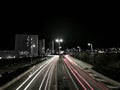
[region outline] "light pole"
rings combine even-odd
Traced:
[[[78,51],[79,53],[81,50],[82,49],[78,46],[77,45]]]
[[[58,46],[59,50],[59,55],[60,53],[61,46],[60,43],[63,42],[63,39],[56,39],[56,42],[60,45]]]
[[[93,54],[93,45],[91,43],[87,43],[89,44],[87,45],[91,47],[91,51]]]
[[[89,44],[87,45],[91,47],[91,54],[92,58],[91,61],[93,62],[91,62],[94,66],[95,64],[94,56],[93,49],[93,45],[91,43],[87,43]]]
[[[33,54],[32,56],[33,50],[33,48],[37,47],[33,44],[32,46],[31,44],[31,65],[32,63],[32,58]]]

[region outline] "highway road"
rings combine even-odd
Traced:
[[[45,61],[41,64],[36,66],[37,67],[35,71],[34,69],[34,72],[26,78],[23,78],[7,88],[4,90],[56,90],[57,85],[56,74],[57,74],[56,72],[56,68],[55,68],[57,64],[58,59],[59,61],[59,56],[54,56],[54,57],[50,59]]]
[[[64,60],[64,66],[73,84],[75,88],[75,90],[109,90],[104,84],[99,82],[95,80],[87,73],[77,64],[71,59],[66,55],[63,60]]]
[[[51,58],[37,65],[36,64],[36,69],[28,76],[23,77],[22,79],[13,84],[4,90],[110,90],[102,83],[95,80],[86,72],[73,60],[67,55],[59,57],[60,56],[56,55]]]

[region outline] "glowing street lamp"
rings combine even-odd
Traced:
[[[91,52],[92,58],[90,59],[94,62],[92,62],[94,66],[95,64],[95,62],[93,50],[93,45],[91,43],[87,43],[89,44],[87,45],[91,47]]]
[[[32,58],[33,48],[37,47],[36,46],[34,43],[32,46],[31,44],[31,65],[32,63]]]
[[[78,51],[79,53],[81,50],[82,49],[78,46],[77,45]]]
[[[90,44],[92,43],[88,43],[88,46],[92,45]]]
[[[55,41],[59,44],[58,48],[59,46],[59,55],[60,53],[61,46],[60,43],[63,42],[63,39],[56,39]]]
[[[93,52],[93,45],[91,43],[87,43],[89,44],[87,45],[91,47],[91,52]]]
[[[37,47],[34,45],[32,45],[32,47]]]
[[[63,47],[60,46],[59,48],[61,49]]]
[[[57,41],[58,43],[63,42],[63,39],[56,39],[56,43]]]
[[[34,48],[37,46],[34,44],[32,45],[31,46],[31,55],[32,57],[33,49]]]
[[[56,42],[59,42],[59,39],[56,39]]]
[[[61,42],[63,42],[63,39],[58,40]]]

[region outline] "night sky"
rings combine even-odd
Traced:
[[[87,43],[89,42],[93,43],[93,47],[96,48],[107,48],[116,47],[120,47],[119,31],[120,29],[119,24],[115,24],[117,23],[110,21],[112,22],[107,21],[107,22],[102,21],[103,19],[100,22],[95,20],[94,22],[90,21],[85,23],[81,21],[81,19],[82,17],[78,15],[70,16],[51,16],[47,15],[41,16],[43,15],[38,16],[34,15],[35,16],[29,16],[22,14],[18,15],[9,15],[5,14],[1,19],[2,19],[0,22],[1,22],[0,29],[0,50],[13,50],[14,48],[15,34],[28,34],[39,35],[39,39],[45,38],[46,42],[47,43],[52,40],[54,40],[58,37],[63,38],[64,42],[62,43],[62,47],[65,48],[71,48],[79,46],[84,49],[87,48],[88,48]]]

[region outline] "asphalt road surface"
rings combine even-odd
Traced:
[[[29,76],[25,76],[19,80],[18,81],[7,88],[4,90],[110,90],[102,83],[95,80],[86,72],[75,62],[71,59],[70,59],[68,55],[62,56],[55,55],[55,56],[43,62],[36,66],[36,68]]]
[[[50,59],[45,61],[39,65],[35,66],[38,68],[32,73],[30,73],[32,74],[28,76],[23,78],[7,88],[4,90],[56,90],[57,81],[56,78],[57,80],[56,76],[57,72],[56,74],[56,68],[55,68],[57,64],[58,59],[59,61],[59,56],[54,56],[54,57]]]
[[[80,66],[77,65],[79,64],[77,64],[72,60],[66,56],[63,58],[64,62],[64,66],[68,74],[70,79],[71,79],[71,82],[74,83],[69,85],[74,85],[75,90],[109,90],[105,85],[101,83],[96,81],[91,77],[84,71],[83,70]],[[73,90],[72,88],[71,90]]]

